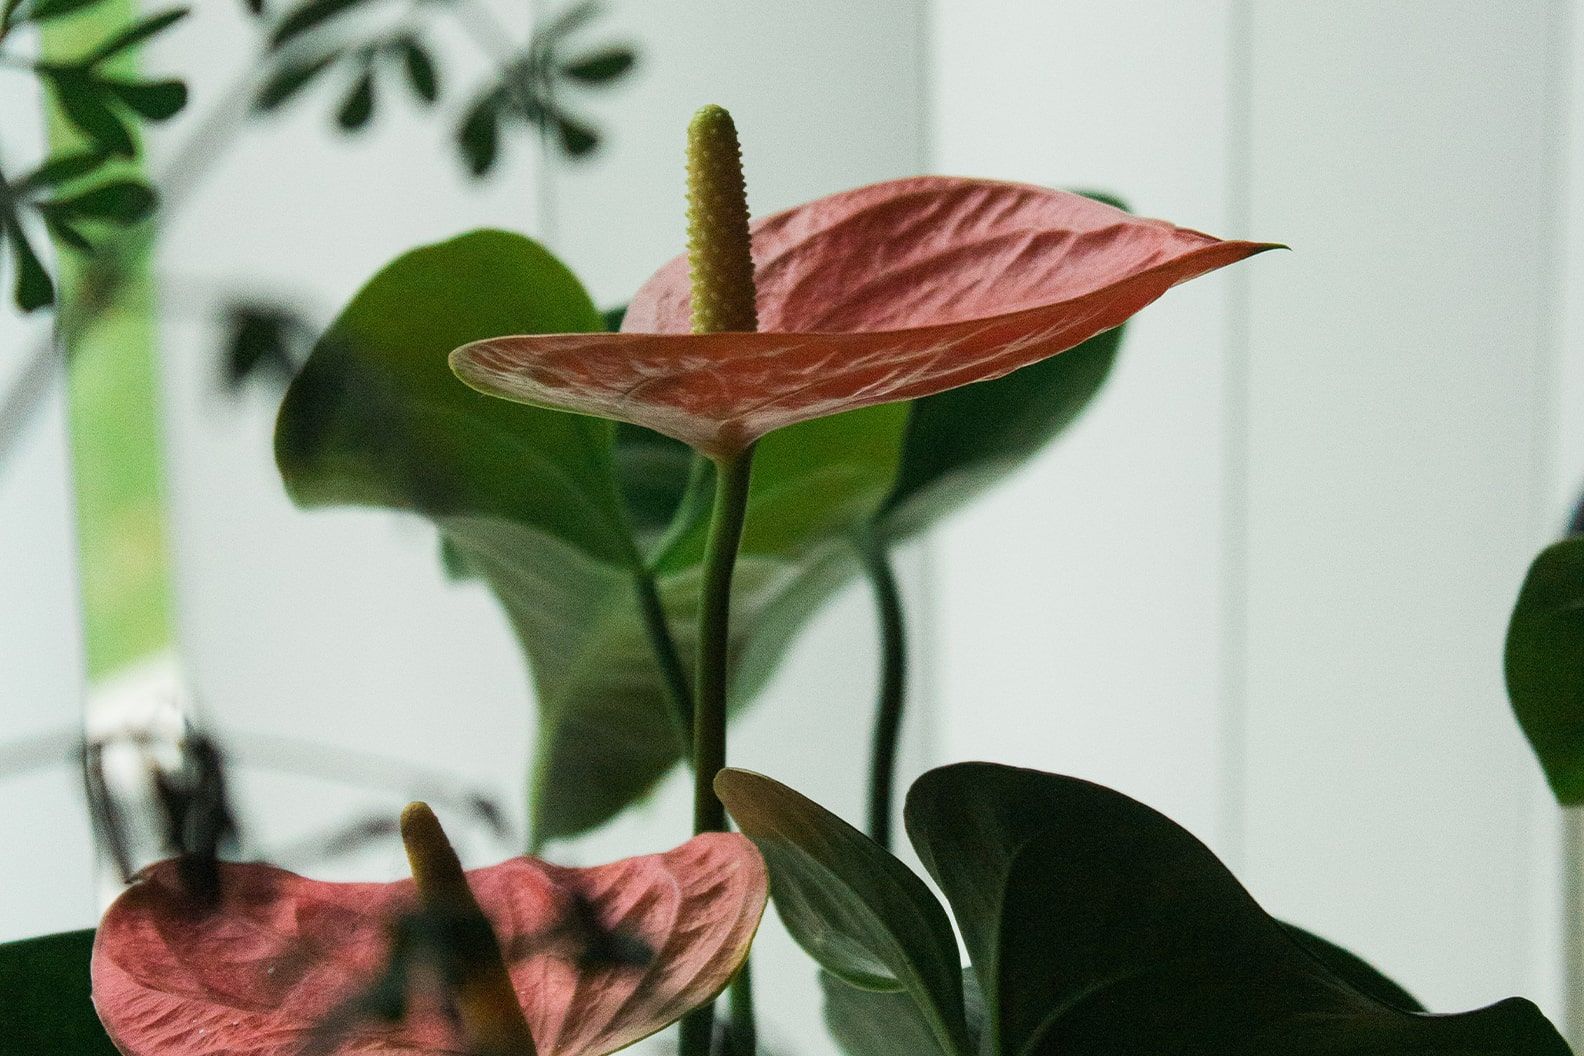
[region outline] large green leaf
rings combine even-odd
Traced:
[[[824,1016],[828,1031],[846,1056],[955,1056],[942,1048],[930,1028],[929,1023],[910,994],[902,991],[874,991],[857,988],[822,970],[820,980],[825,999]],[[971,1052],[977,1052],[977,1042],[981,1029],[982,1007],[977,981],[971,970],[964,969],[963,984]]]
[[[1584,802],[1584,536],[1553,544],[1536,558],[1520,591],[1507,634],[1505,664],[1507,688],[1517,718],[1542,765],[1557,800],[1570,806]]]
[[[55,1056],[117,1056],[117,1051],[101,1026],[90,997],[90,961],[95,932],[83,930],[0,944],[0,992],[3,996],[4,1017],[0,1025],[0,1051]]]
[[[1176,1056],[1297,1056],[1477,1054],[1484,1056],[1569,1056],[1565,1041],[1531,1003],[1517,998],[1462,1015],[1424,1016],[1382,1003],[1346,983],[1261,909],[1206,847],[1166,817],[1114,791],[1079,780],[981,762],[943,767],[921,777],[909,795],[906,816],[913,843],[953,907],[985,996],[987,1052],[1007,1056],[1112,1056],[1119,1053],[1158,1053]]]
[[[938,1050],[952,1056],[972,1056],[974,1050],[967,1027],[957,945],[946,913],[919,877],[872,840],[831,813],[780,783],[747,771],[728,769],[716,777],[715,788],[741,830],[753,840],[768,864],[775,907],[795,939],[827,971],[848,985],[871,991],[903,992]]]
[[[276,455],[292,496],[303,505],[358,503],[418,512],[438,524],[457,566],[485,578],[500,599],[530,661],[540,711],[531,808],[537,840],[571,836],[597,827],[647,792],[681,757],[669,700],[641,615],[638,590],[649,564],[684,663],[692,657],[703,527],[701,514],[707,479],[685,488],[692,461],[637,431],[618,435],[609,422],[495,400],[475,393],[449,373],[447,354],[466,342],[498,334],[598,330],[605,324],[574,277],[544,249],[522,236],[485,230],[409,253],[375,276],[322,338],[282,403]],[[755,467],[745,544],[733,596],[733,706],[750,701],[804,621],[856,568],[845,541],[855,521],[874,515],[894,482],[906,420],[905,407],[881,407],[798,426],[763,442]]]

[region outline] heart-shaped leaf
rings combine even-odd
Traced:
[[[1584,536],[1556,543],[1536,557],[1519,594],[1507,634],[1505,664],[1507,688],[1517,719],[1541,763],[1555,796],[1565,805],[1584,803]]]
[[[117,1051],[104,1031],[90,999],[89,966],[95,933],[83,930],[0,944],[0,994],[4,994],[3,1050],[9,1052],[47,1054],[54,1056],[117,1056]]]
[[[936,1048],[952,1056],[972,1056],[975,1050],[968,1034],[956,941],[944,909],[916,875],[867,836],[793,790],[760,774],[729,768],[718,775],[714,787],[740,829],[753,840],[765,858],[774,885],[776,909],[794,937],[821,967],[847,984],[867,990],[902,991],[917,1010]]]
[[[500,337],[457,350],[452,365],[470,385],[504,398],[642,424],[712,455],[730,455],[777,428],[861,407],[924,397],[1029,366],[1114,327],[1177,284],[1272,247],[1264,244],[1224,241],[1158,221],[1141,219],[1082,196],[1023,185],[941,177],[922,177],[879,184],[827,197],[759,221],[753,227],[760,333],[691,334],[687,261],[679,257],[661,269],[636,295],[619,334]]]
[[[639,597],[644,578],[651,574],[683,659],[691,658],[703,531],[696,504],[662,508],[683,490],[672,486],[644,511],[644,537],[657,547],[647,569],[624,510],[611,423],[560,412],[526,408],[478,395],[455,379],[445,365],[448,350],[486,333],[600,329],[603,321],[571,274],[532,241],[500,232],[481,232],[406,255],[375,278],[331,327],[286,395],[277,431],[277,459],[294,499],[306,505],[360,503],[421,512],[440,525],[462,565],[487,579],[507,611],[532,666],[541,717],[531,809],[540,840],[574,835],[601,824],[647,791],[681,757],[670,702],[646,629]],[[744,551],[733,586],[733,701],[737,707],[751,700],[801,625],[856,568],[846,540],[852,524],[877,512],[895,480],[907,409],[889,406],[804,425],[766,440],[753,478]],[[646,433],[629,429],[626,443],[649,447]]]
[[[1116,792],[1080,780],[984,763],[966,763],[933,770],[915,784],[907,802],[907,831],[952,906],[986,998],[986,1051],[1011,1056],[1111,1056],[1116,1053],[1170,1053],[1176,1056],[1336,1056],[1348,1053],[1396,1056],[1467,1052],[1491,1056],[1570,1056],[1567,1044],[1531,1003],[1515,998],[1476,1012],[1444,1016],[1416,1015],[1369,998],[1332,972],[1259,907],[1208,849],[1168,818]]]
[[[297,1056],[312,1044],[328,1044],[326,1054],[453,1052],[458,1047],[443,1016],[415,1001],[400,1024],[354,1023],[332,1036],[323,1029],[379,976],[392,951],[392,927],[416,902],[412,882],[343,884],[314,881],[264,865],[222,865],[222,902],[211,912],[196,914],[170,861],[153,867],[109,908],[100,927],[92,965],[94,1000],[111,1036],[126,1056]],[[508,955],[510,975],[540,1056],[602,1056],[651,1034],[720,992],[744,960],[766,902],[765,865],[746,839],[732,834],[705,834],[669,852],[586,869],[563,868],[523,857],[467,873],[470,887]],[[604,957],[599,948],[617,941],[626,954]]]

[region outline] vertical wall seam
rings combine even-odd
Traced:
[[[1239,872],[1247,868],[1248,718],[1248,653],[1250,368],[1249,363],[1251,289],[1247,270],[1230,268],[1227,279],[1223,388],[1221,540],[1222,544],[1220,694],[1219,836],[1230,867]],[[1232,0],[1228,9],[1226,206],[1229,237],[1251,237],[1253,57],[1251,0]]]

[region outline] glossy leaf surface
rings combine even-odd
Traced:
[[[83,930],[0,944],[0,992],[3,996],[4,1020],[0,1028],[0,1049],[7,1052],[49,1054],[53,1056],[116,1056],[117,1051],[100,1023],[89,996],[89,968],[94,932]]]
[[[414,906],[413,884],[337,884],[314,881],[261,864],[222,866],[222,902],[214,912],[196,916],[177,879],[172,862],[154,866],[107,910],[93,951],[93,997],[112,1037],[127,1056],[292,1056],[327,1040],[322,1028],[379,975],[390,952],[392,922]],[[672,851],[585,869],[569,869],[522,857],[468,873],[469,884],[508,954],[509,971],[540,1056],[601,1056],[651,1034],[722,990],[745,957],[764,907],[767,882],[763,862],[745,838],[730,834],[705,834]],[[355,1023],[329,1040],[328,1054],[453,1053],[459,1044],[435,1002],[413,1001],[401,1024]],[[590,954],[601,935],[613,935],[645,955],[606,960]]]
[[[1117,325],[1177,284],[1271,247],[1262,244],[1224,241],[1159,221],[1140,219],[1083,196],[1024,185],[943,177],[923,177],[878,184],[824,198],[759,221],[753,227],[760,333],[691,334],[686,259],[670,261],[637,293],[619,333],[501,337],[461,348],[451,359],[460,377],[485,392],[533,405],[558,407],[647,426],[711,455],[731,454],[775,429],[857,408],[929,396],[970,383],[994,379],[1057,354]]]
[[[490,399],[458,382],[445,363],[450,349],[484,335],[506,331],[599,329],[603,321],[571,274],[531,240],[501,232],[479,232],[405,255],[374,278],[323,337],[287,393],[277,427],[276,456],[289,491],[301,505],[364,504],[420,513],[438,524],[459,564],[484,577],[501,601],[530,661],[540,713],[531,809],[539,840],[571,836],[600,825],[645,793],[680,757],[665,690],[636,602],[637,582],[647,556],[684,660],[691,658],[703,530],[700,504],[682,502],[685,480],[654,481],[654,471],[686,472],[690,463],[640,429],[625,430],[618,440],[612,423]],[[906,424],[906,408],[886,406],[804,425],[764,442],[754,476],[744,553],[733,590],[734,704],[749,702],[801,625],[856,567],[846,541],[853,521],[874,515],[892,488]]]
[[[1569,1056],[1567,1044],[1531,1003],[1515,998],[1476,1012],[1446,1016],[1415,1015],[1368,998],[1324,966],[1260,908],[1205,846],[1164,816],[1117,792],[1075,779],[981,762],[937,768],[917,781],[907,801],[907,831],[953,908],[985,995],[988,1052],[1037,1056],[1111,1056],[1116,1053],[1168,1053],[1180,1056],[1350,1055],[1393,1056],[1464,1053],[1488,1056]]]
[[[790,932],[823,969],[847,984],[871,991],[904,991],[938,1050],[970,1056],[974,1049],[967,1030],[956,940],[944,910],[918,876],[869,838],[828,811],[778,782],[748,771],[727,768],[716,777],[715,788],[739,828],[755,842],[766,861],[772,878],[776,908]]]
[[[1507,635],[1505,665],[1507,687],[1517,719],[1541,763],[1557,800],[1568,805],[1584,804],[1584,536],[1557,543],[1542,552],[1532,565],[1519,594]]]

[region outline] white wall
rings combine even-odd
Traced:
[[[58,360],[36,358],[50,348],[47,312],[21,318],[10,304],[12,273],[7,266],[0,319],[0,393],[11,393],[24,384],[39,397],[25,401],[31,415],[0,427],[17,429],[15,444],[0,462],[0,794],[7,808],[0,811],[0,845],[8,849],[0,861],[0,940],[80,926],[95,913],[91,844],[77,780],[69,765],[71,732],[81,721],[82,659],[63,382]],[[43,134],[36,94],[8,83],[0,120],[8,172],[24,172],[42,156]]]
[[[1559,1009],[1554,812],[1505,706],[1499,667],[1506,616],[1527,561],[1559,523],[1558,489],[1543,486],[1561,440],[1554,408],[1562,348],[1557,343],[1558,144],[1563,141],[1564,4],[1243,1],[1210,3],[938,0],[932,126],[938,168],[1110,189],[1147,212],[1226,235],[1286,241],[1294,246],[1176,291],[1138,318],[1110,387],[1079,427],[1012,485],[940,534],[941,750],[1053,767],[1111,783],[1173,814],[1222,852],[1270,908],[1357,948],[1437,1007],[1458,1009],[1523,991]]]

